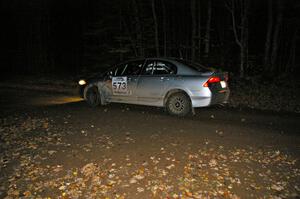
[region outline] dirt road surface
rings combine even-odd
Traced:
[[[300,198],[300,192],[300,120],[299,114],[267,112],[251,110],[242,110],[223,107],[196,109],[196,115],[183,118],[172,117],[166,114],[163,109],[143,106],[113,104],[93,109],[76,96],[60,93],[1,88],[0,93],[1,122],[0,131],[0,198],[177,198]]]

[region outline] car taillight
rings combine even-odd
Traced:
[[[209,85],[210,84],[220,82],[220,78],[218,77],[211,77],[207,80],[208,81],[204,83],[203,86],[204,87],[208,87]]]

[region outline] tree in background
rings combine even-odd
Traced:
[[[191,15],[192,27],[191,44],[191,60],[194,61],[195,61],[196,45],[196,33],[197,29],[196,24],[196,2],[195,0],[191,0]]]
[[[299,12],[300,4],[298,0],[249,0],[203,1],[191,0],[187,1],[173,0],[153,0],[149,1],[131,0],[126,1],[120,0],[101,1],[93,0],[63,1],[55,0],[35,1],[31,0],[23,1],[16,1],[3,0],[0,7],[4,17],[0,19],[3,27],[1,33],[1,42],[4,53],[0,54],[0,65],[11,71],[46,72],[79,72],[83,69],[89,70],[95,67],[104,67],[120,61],[137,57],[167,56],[184,58],[189,60],[200,61],[206,65],[240,73],[241,77],[260,73],[262,68],[270,74],[291,73],[291,71],[299,71],[299,56],[297,56],[299,43]],[[250,6],[251,2],[251,13],[249,12]]]
[[[264,58],[264,66],[266,67],[270,65],[270,55],[271,41],[272,37],[273,23],[273,0],[268,0],[268,23],[266,35],[265,47]]]
[[[165,0],[161,0],[162,8],[163,28],[163,45],[164,43],[163,47],[164,57],[167,57],[167,28],[168,30],[167,21],[167,15],[166,11]]]
[[[160,57],[160,49],[159,42],[158,27],[158,23],[156,11],[155,4],[155,0],[151,0],[151,4],[153,19],[154,28],[155,34],[154,33],[155,42],[156,56],[159,57]]]
[[[232,18],[232,28],[236,44],[239,46],[240,52],[240,60],[239,75],[242,79],[245,75],[245,66],[247,63],[247,59],[248,53],[247,55],[248,49],[248,21],[249,1],[247,0],[242,0],[238,1],[234,0],[229,0],[231,1],[228,1],[226,6],[230,13]]]
[[[204,39],[205,43],[205,48],[204,53],[205,57],[208,57],[209,56],[210,46],[210,37],[211,27],[212,11],[212,0],[208,0],[207,3],[208,1],[207,10],[207,19],[206,26],[205,41]]]
[[[137,0],[132,0],[133,9],[135,25],[136,41],[137,48],[139,49],[139,56],[143,56],[142,57],[145,55],[144,50],[143,39],[142,22],[141,24],[140,9]]]
[[[273,72],[276,68],[276,66],[278,58],[278,52],[280,36],[280,30],[282,25],[283,15],[283,8],[281,0],[277,0],[277,16],[275,25],[274,30],[273,40],[272,44],[271,59],[271,64],[269,68],[269,71]]]
[[[198,2],[197,6],[198,5],[197,13],[198,23],[198,36],[197,34],[198,42],[198,60],[201,61],[202,53],[201,55],[202,51],[201,52],[202,45],[201,47],[202,43],[202,34],[201,27],[202,29],[201,22],[201,1],[196,1]]]

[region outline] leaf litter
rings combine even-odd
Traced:
[[[63,132],[57,130],[54,121],[47,118],[27,118],[2,119],[0,130],[1,151],[0,168],[1,173],[0,180],[0,196],[7,199],[12,198],[133,198],[191,198],[240,198],[244,196],[251,198],[295,198],[300,196],[300,172],[298,160],[292,156],[277,149],[267,148],[237,147],[228,148],[214,144],[212,140],[203,140],[203,145],[197,146],[197,150],[189,150],[188,144],[179,151],[175,152],[180,145],[176,140],[170,140],[164,147],[159,147],[148,156],[143,162],[139,162],[126,153],[123,160],[119,161],[113,158],[105,158],[101,161],[89,161],[80,166],[65,168],[63,161],[59,164],[48,164],[48,159],[61,154],[59,149],[63,148],[66,153],[72,153],[67,149],[72,145],[64,140]],[[100,134],[95,139],[103,153],[113,150],[119,140],[108,134]],[[129,132],[125,132],[125,138],[122,142],[128,145],[137,144],[137,139]],[[81,146],[85,152],[91,152],[93,147],[93,141]],[[150,138],[159,139],[160,134],[153,134]]]

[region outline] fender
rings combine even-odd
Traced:
[[[96,87],[100,96],[101,101],[101,105],[105,105],[108,104],[105,98],[104,93],[105,92],[102,92],[101,88],[103,87],[103,83],[99,82],[93,82],[95,83],[91,83],[85,87],[84,92],[84,98],[86,101],[86,94],[88,89],[92,87]]]

